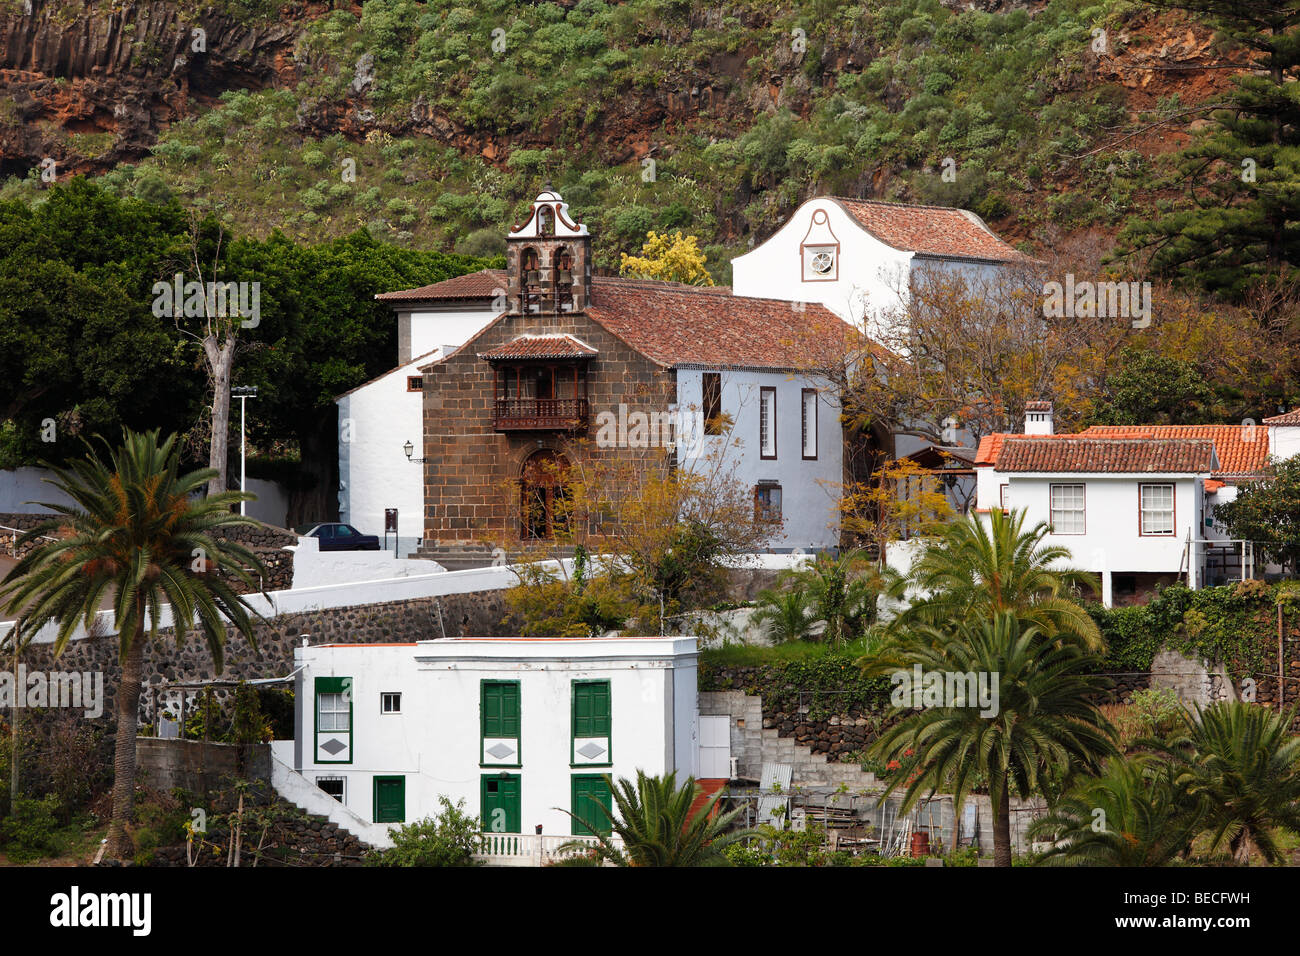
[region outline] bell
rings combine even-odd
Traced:
[[[538,285],[540,281],[540,271],[535,269],[531,269],[527,271],[526,270],[524,278],[525,285],[532,286]]]
[[[571,270],[563,269],[557,271],[557,284],[564,285],[571,285],[573,280]]]

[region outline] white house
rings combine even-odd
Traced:
[[[1052,528],[1047,541],[1070,548],[1074,566],[1099,574],[1104,604],[1134,600],[1158,584],[1182,578],[1193,588],[1256,575],[1260,569],[1249,542],[1232,541],[1214,518],[1214,508],[1234,498],[1240,485],[1258,478],[1270,457],[1288,458],[1300,449],[1300,411],[1265,419],[1264,424],[1095,426],[1075,434],[1055,434],[1051,403],[1033,402],[1027,404],[1025,433],[985,435],[975,457],[977,511],[1024,509],[1030,525],[1045,520]]]
[[[402,557],[417,550],[423,531],[423,471],[420,465],[423,425],[423,403],[421,366],[445,357],[483,328],[501,311],[504,292],[503,274],[488,269],[420,288],[376,296],[395,310],[398,320],[398,366],[338,397],[340,486],[339,491],[340,520],[358,528],[362,533],[384,535],[386,509],[398,510],[397,554]]]
[[[819,303],[859,327],[871,337],[887,339],[896,314],[906,303],[911,281],[920,270],[961,271],[973,280],[1003,266],[1033,263],[1032,259],[997,237],[977,215],[963,209],[824,196],[804,202],[774,234],[750,252],[731,261],[735,294]]]
[[[695,638],[624,637],[607,639],[457,638],[398,644],[328,644],[296,648],[296,702],[293,770],[341,802],[365,823],[404,823],[439,814],[439,796],[465,801],[465,811],[480,816],[485,833],[566,835],[583,833],[566,810],[594,822],[600,818],[590,801],[612,806],[604,775],[635,778],[638,769],[652,775],[699,776],[700,758]]]

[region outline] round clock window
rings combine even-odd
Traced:
[[[834,252],[826,251],[814,253],[811,257],[810,264],[812,270],[818,274],[824,275],[830,272],[834,265]]]

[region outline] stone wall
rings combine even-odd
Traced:
[[[178,787],[196,794],[206,793],[211,789],[223,787],[236,778],[251,781],[269,796],[271,784],[271,751],[269,745],[240,745],[187,740],[138,737],[136,745],[137,765],[140,782],[149,787],[166,793]]]
[[[665,412],[676,397],[674,374],[654,364],[583,314],[508,315],[444,361],[424,368],[424,464],[425,504],[423,552],[446,564],[450,556],[439,546],[489,544],[519,538],[519,499],[509,491],[510,483],[520,481],[527,459],[544,449],[564,456],[571,465],[586,460],[627,457],[627,448],[595,448],[595,417],[600,410],[616,410],[624,403],[630,411]],[[599,351],[597,356],[584,363],[590,414],[588,426],[577,432],[545,431],[496,432],[493,426],[493,404],[496,393],[494,366],[477,356],[526,333],[571,333]],[[563,377],[572,374],[573,364],[556,363],[560,398],[570,397],[573,385]]]
[[[245,824],[240,866],[346,867],[362,865],[369,850],[358,838],[322,817],[308,814],[277,798],[270,803],[261,816],[265,824]],[[209,814],[209,830],[207,841],[222,848],[222,853],[202,852],[194,853],[196,866],[227,866],[227,855],[225,849],[229,844],[229,827],[223,815]],[[152,855],[151,865],[161,867],[188,866],[186,845],[182,843],[157,848]],[[257,851],[258,841],[262,841],[262,851]]]
[[[416,641],[444,636],[506,635],[517,631],[504,603],[504,591],[498,590],[329,609],[282,615],[255,626],[256,651],[240,635],[231,635],[226,646],[223,677],[248,679],[288,675],[292,670],[293,648],[306,633],[313,643],[372,643]],[[151,688],[167,682],[213,678],[213,660],[202,638],[192,633],[184,646],[178,648],[168,628],[147,649],[143,666],[145,687],[141,708],[150,719]],[[112,720],[112,703],[120,678],[116,636],[72,641],[55,664],[49,645],[34,645],[24,657],[29,670],[104,671],[105,720]],[[221,689],[213,694],[220,702],[228,693]]]

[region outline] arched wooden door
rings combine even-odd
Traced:
[[[543,540],[553,538],[567,527],[570,508],[570,499],[566,488],[570,465],[565,456],[550,450],[542,450],[529,457],[524,464],[521,477],[521,538]]]

